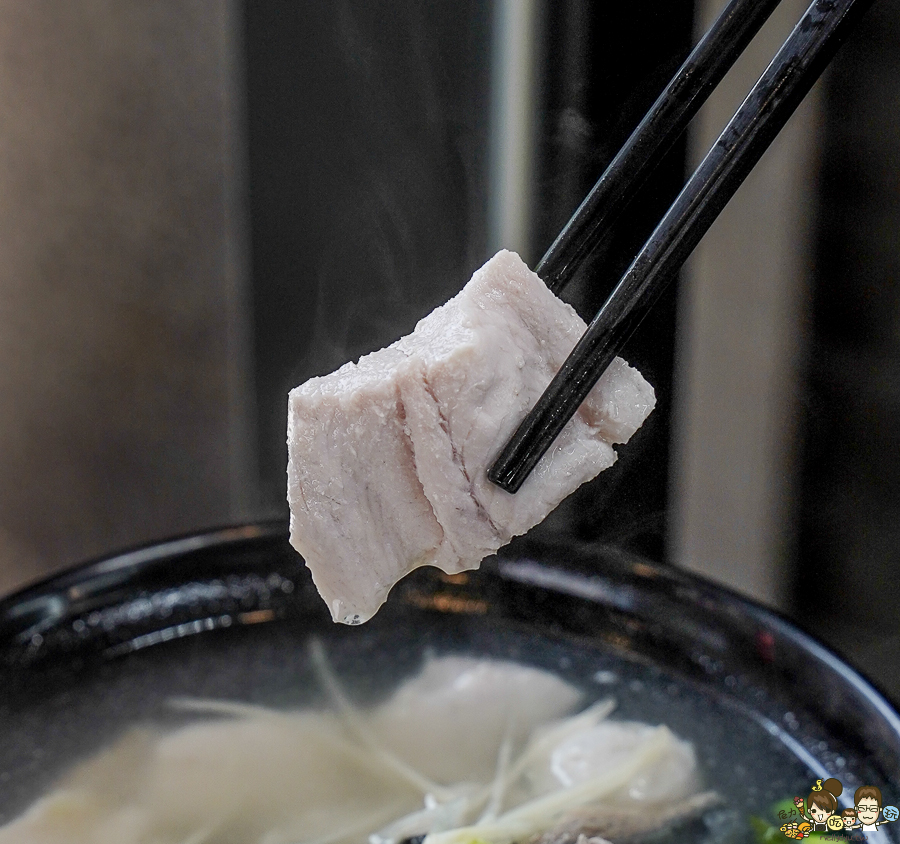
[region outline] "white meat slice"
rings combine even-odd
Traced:
[[[515,496],[489,483],[485,471],[529,408],[534,404],[587,326],[572,308],[554,296],[514,253],[502,251],[481,268],[458,295],[419,322],[414,332],[392,345],[290,391],[288,427],[288,497],[291,507],[291,541],[305,559],[335,620],[357,624],[373,616],[394,583],[419,565],[435,565],[449,573],[477,567],[483,558],[543,519],[562,499],[616,461],[612,444],[627,442],[655,405],[654,391],[636,370],[617,358]]]
[[[327,377],[313,379],[290,393],[288,495],[291,506],[291,542],[304,556],[313,577],[335,620],[350,622],[358,614],[363,621],[373,614],[402,573],[435,560],[435,551],[442,546],[443,533],[417,477],[411,442],[407,434],[396,381],[392,376],[406,356],[391,347],[346,365]]]
[[[369,717],[370,727],[381,743],[416,770],[444,785],[463,782],[490,782],[494,775],[502,743],[509,740],[515,753],[538,726],[566,715],[583,697],[576,688],[550,672],[513,662],[461,656],[444,656],[430,659],[418,674],[400,686],[389,700],[374,710]]]
[[[566,736],[560,743],[533,757],[524,780],[528,787],[518,799],[528,799],[563,788],[569,788],[624,765],[658,729],[668,729],[639,722],[606,720]],[[625,809],[629,804],[674,803],[684,800],[698,790],[699,782],[696,756],[692,744],[667,731],[668,740],[660,757],[655,759],[652,764],[637,771],[624,787],[608,796],[605,800]]]

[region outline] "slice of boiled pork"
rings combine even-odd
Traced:
[[[654,390],[637,371],[617,357],[520,490],[514,496],[493,485],[485,476],[488,467],[587,327],[573,309],[556,297],[516,254],[502,250],[479,269],[460,293],[419,322],[413,333],[324,377],[313,378],[290,392],[288,419],[288,499],[291,510],[291,543],[304,557],[318,589],[336,621],[353,624],[368,620],[385,600],[392,585],[417,566],[434,565],[451,574],[477,567],[482,559],[544,519],[567,495],[616,461],[612,443],[626,443],[655,406]]]

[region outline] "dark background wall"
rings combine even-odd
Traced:
[[[454,294],[485,256],[490,9],[482,2],[437,3],[391,2],[280,3],[249,0],[245,8],[249,197],[261,478],[264,505],[285,513],[285,440],[286,394],[291,387],[393,341],[431,309]]]
[[[694,3],[681,0],[663,4],[649,0],[614,6],[578,0],[546,4],[540,38],[539,122],[531,266],[537,262],[690,51],[694,24]],[[666,539],[678,285],[674,282],[623,350],[621,355],[644,374],[656,389],[657,407],[628,448],[620,448],[617,464],[565,501],[551,523],[552,528],[583,540],[613,543],[661,560],[665,557]],[[682,137],[562,294],[588,322],[594,316],[683,184],[685,173],[686,142]]]
[[[289,4],[251,0],[245,6],[246,25],[250,206],[260,464],[264,504],[284,513],[285,395],[292,386],[393,341],[436,305],[455,294],[486,258],[492,4],[483,2],[423,3],[349,0],[331,4]],[[626,7],[570,0],[540,6],[537,34],[538,89],[532,254],[524,256],[533,266],[690,49],[693,3],[641,0]],[[547,530],[574,530],[584,538],[631,542],[635,547],[660,557],[664,542],[676,293],[674,288],[624,353],[656,386],[660,403],[635,447],[624,450],[619,464],[568,503]],[[682,143],[565,296],[588,318],[594,313],[682,182],[685,149]]]
[[[796,613],[812,628],[844,650],[863,667],[889,679],[893,692],[900,693],[900,267],[900,2],[881,0],[870,9],[857,31],[841,51],[825,80],[818,210],[815,242],[809,347],[804,388],[804,416],[795,598]]]

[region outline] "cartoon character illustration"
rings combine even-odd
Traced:
[[[858,821],[862,832],[874,832],[883,824],[894,821],[900,816],[900,810],[893,806],[882,807],[882,795],[880,789],[874,786],[862,786],[855,791],[854,800]],[[885,819],[878,821],[879,815]]]
[[[835,814],[828,818],[826,822],[829,831],[834,832],[843,831],[844,827],[844,823],[842,815]]]
[[[780,829],[787,838],[796,839],[798,840],[809,836],[811,829],[810,823],[805,821],[800,824],[795,823],[784,824]]]
[[[855,809],[849,808],[844,810],[841,814],[842,825],[844,829],[851,830],[858,826],[858,822]]]
[[[883,824],[895,821],[900,817],[900,809],[894,806],[884,806],[881,792],[876,786],[863,786],[857,789],[854,795],[855,808],[849,808],[839,811],[837,799],[843,792],[843,784],[834,778],[816,780],[806,801],[799,797],[793,798],[800,817],[799,821],[784,824],[780,829],[787,838],[798,839],[809,837],[812,832],[836,832],[844,830],[863,833],[874,832]],[[782,818],[795,813],[793,809],[789,812],[783,811],[779,813]]]
[[[833,831],[836,827],[836,820],[829,826],[829,821],[838,809],[837,799],[843,791],[843,787],[840,781],[834,778],[830,778],[824,781],[817,780],[811,791],[806,803],[806,811],[804,811],[802,798],[795,797],[794,802],[801,814],[812,826],[812,831]]]

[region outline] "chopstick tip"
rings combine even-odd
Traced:
[[[519,489],[527,476],[527,473],[523,475],[520,471],[516,471],[516,466],[510,466],[510,460],[502,453],[487,472],[487,477],[492,483],[510,494],[515,494]]]

